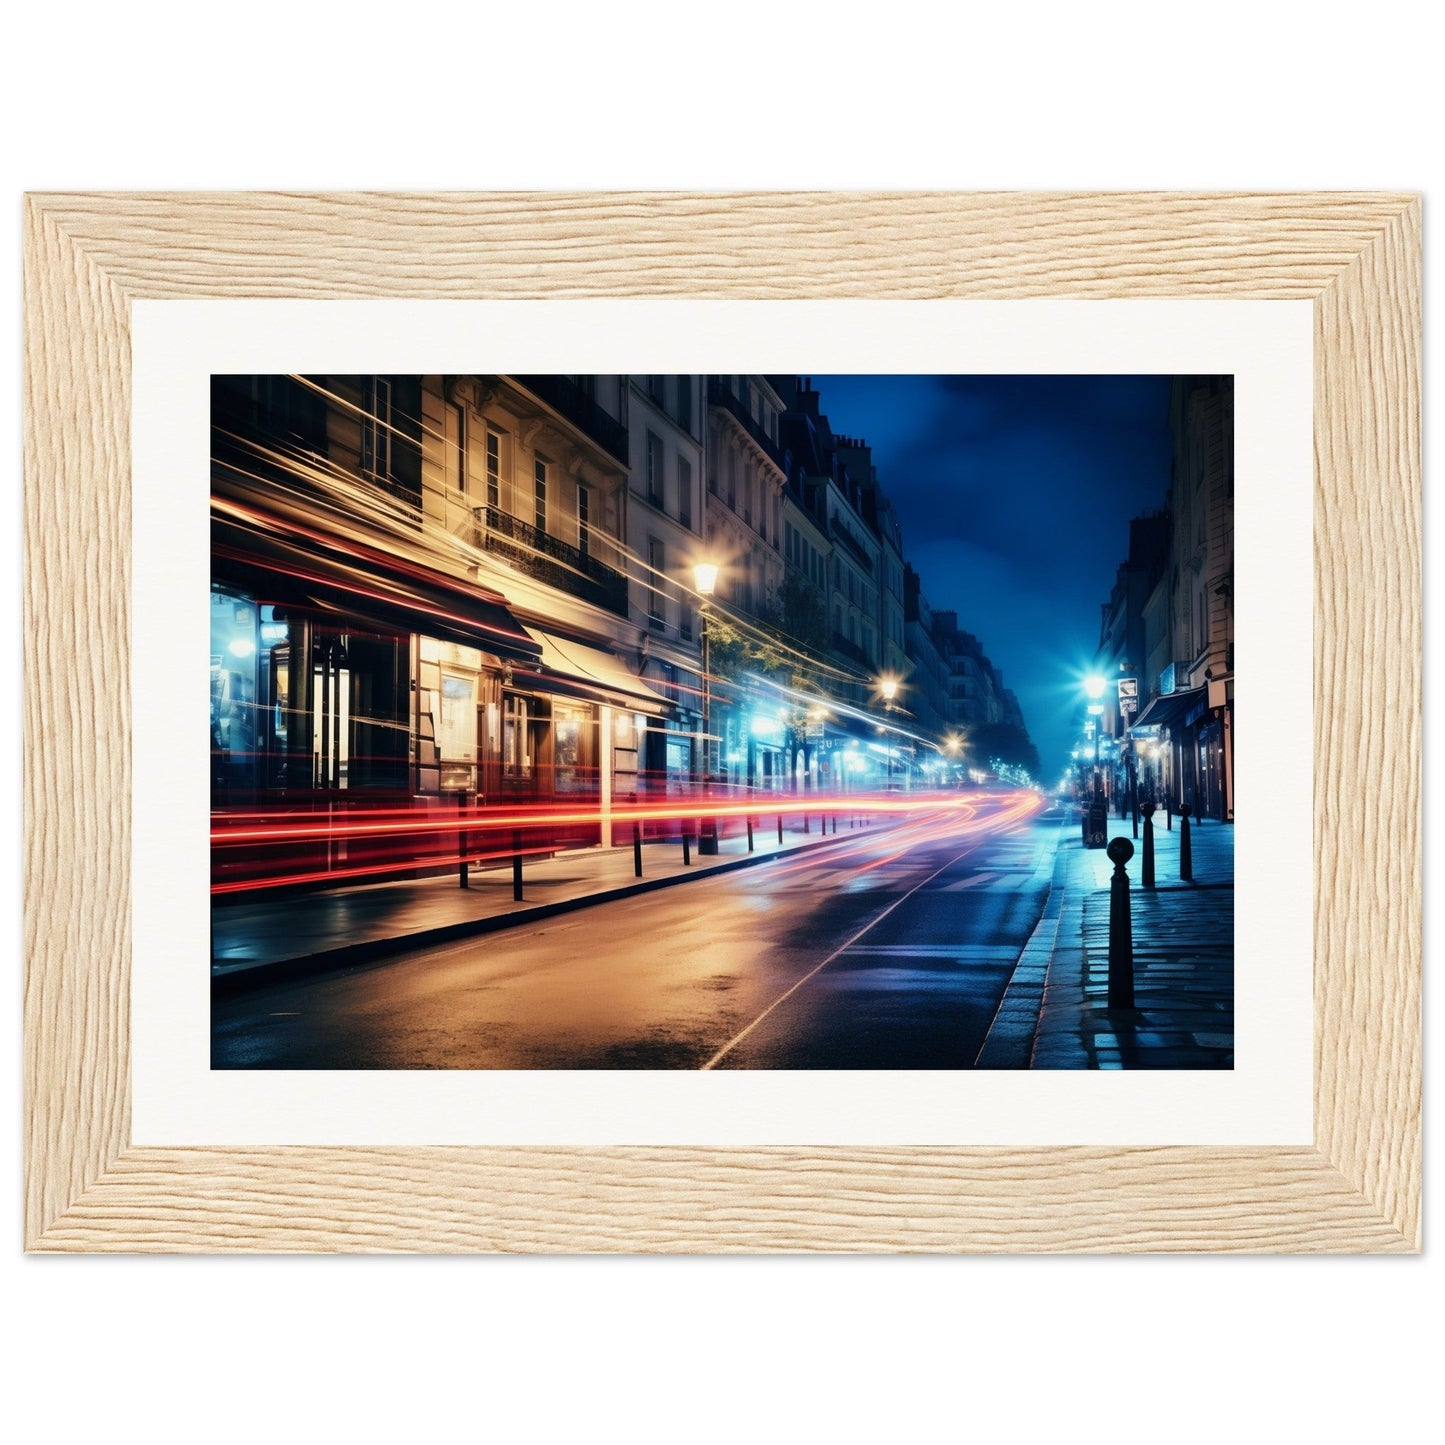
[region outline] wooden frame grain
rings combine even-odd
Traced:
[[[26,1247],[36,1251],[1187,1251],[1416,1252],[1421,1235],[1420,199],[1406,194],[186,194],[36,194],[25,199]],[[821,1148],[134,1148],[129,1141],[130,696],[112,680],[126,671],[130,628],[129,304],[138,298],[520,298],[582,296],[976,298],[1309,298],[1315,311],[1315,1144],[1303,1147]],[[54,695],[90,714],[65,732],[63,769]]]

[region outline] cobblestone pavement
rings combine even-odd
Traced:
[[[1066,837],[1059,849],[1053,900],[1058,919],[1045,967],[1036,958],[1020,989],[1038,987],[1038,1018],[1029,1045],[1028,1066],[1052,1069],[1100,1068],[1225,1069],[1233,1067],[1234,826],[1211,821],[1191,825],[1194,882],[1179,879],[1179,847],[1182,831],[1176,818],[1173,830],[1155,829],[1156,889],[1140,887],[1142,838],[1128,866],[1133,938],[1135,1008],[1111,1010],[1107,1001],[1110,862],[1104,850],[1085,850],[1077,836]],[[1111,819],[1109,836],[1132,838],[1128,821]],[[1012,1058],[999,1066],[1023,1067],[1016,1038]],[[1026,995],[1021,993],[1017,1015],[1022,1020]],[[999,1021],[1012,1001],[1006,995]]]

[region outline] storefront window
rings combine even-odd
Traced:
[[[252,600],[212,589],[211,593],[210,678],[210,740],[213,791],[255,787],[258,754],[257,732],[258,609]]]
[[[590,790],[591,782],[587,756],[588,728],[590,721],[589,711],[583,708],[556,703],[553,708],[555,764],[555,785],[558,793],[572,793]]]
[[[503,777],[510,780],[531,780],[533,761],[530,753],[529,720],[529,698],[509,693],[503,696]]]
[[[437,735],[442,768],[441,786],[445,790],[470,789],[476,786],[475,776],[477,712],[475,677],[443,670],[441,674],[440,703],[440,719]]]

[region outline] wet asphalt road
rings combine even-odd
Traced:
[[[886,831],[846,834],[824,848],[457,943],[426,948],[376,964],[215,1000],[211,1062],[215,1068],[463,1069],[965,1069],[973,1066],[1016,961],[1044,906],[1059,829],[1054,817],[1020,818],[1022,803],[984,803],[971,818],[957,810],[928,813]]]

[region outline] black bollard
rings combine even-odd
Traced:
[[[1134,854],[1133,844],[1127,839],[1120,837],[1109,842],[1107,853],[1115,865],[1110,888],[1107,1003],[1110,1008],[1134,1008],[1134,989],[1132,939],[1128,876],[1124,866]]]
[[[513,891],[514,901],[523,902],[523,880],[522,869],[521,836],[520,830],[513,830]]]
[[[803,818],[803,830],[804,834],[810,834],[810,822],[809,815],[804,811]]]
[[[781,846],[783,842],[783,825],[782,814],[777,815],[777,837],[778,845]]]
[[[1173,813],[1172,806],[1166,794],[1164,807],[1166,822],[1166,831],[1172,831]]]
[[[682,827],[682,842],[683,862],[685,866],[689,866],[691,861],[690,854],[690,837],[688,823],[684,821]]]
[[[1181,881],[1193,881],[1190,816],[1192,811],[1190,804],[1181,804],[1178,811],[1181,821],[1181,835],[1179,849],[1179,874]]]
[[[754,819],[750,816],[746,818],[747,851],[751,854],[754,850]]]
[[[633,830],[634,871],[637,878],[643,877],[642,868],[642,841],[640,821],[634,821]]]
[[[467,833],[464,827],[459,830],[458,836],[459,844],[459,888],[464,889],[469,889],[469,863],[467,855]],[[467,802],[467,792],[463,789],[458,792],[458,809],[459,817],[464,816]]]
[[[1151,802],[1144,802],[1139,805],[1143,820],[1143,840],[1141,881],[1143,887],[1152,889],[1156,887],[1154,831],[1152,817],[1155,811],[1155,804]]]

